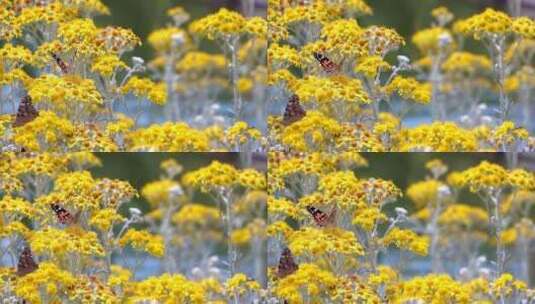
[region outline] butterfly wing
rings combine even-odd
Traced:
[[[20,127],[32,121],[38,117],[39,113],[35,108],[32,103],[31,101],[31,97],[28,95],[21,99],[13,126],[14,127]]]
[[[306,112],[299,102],[299,98],[297,95],[293,95],[289,101],[286,107],[283,118],[283,124],[285,125],[289,125],[296,122],[300,120],[306,116]]]
[[[61,70],[64,74],[68,74],[69,70],[67,65],[57,54],[53,53],[51,53],[51,54],[53,58],[56,62],[58,66],[59,66]]]
[[[38,265],[35,261],[32,254],[31,250],[29,247],[25,247],[19,258],[17,268],[17,275],[22,276],[26,275],[33,272],[38,269]]]
[[[324,55],[320,53],[315,53],[313,54],[315,58],[318,62],[319,62],[323,69],[323,70],[329,74],[337,73],[340,69],[339,65],[335,64],[334,62]]]
[[[280,257],[279,262],[277,275],[279,278],[283,278],[293,273],[298,270],[298,266],[295,262],[292,254],[289,248],[285,247]]]
[[[312,216],[316,224],[321,227],[325,227],[334,224],[336,216],[336,209],[335,209],[329,214],[326,213],[312,206],[307,206],[306,208],[307,210]]]
[[[56,214],[58,220],[61,224],[68,225],[75,223],[75,219],[69,211],[57,204],[51,204],[51,207]]]

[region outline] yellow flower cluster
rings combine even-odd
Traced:
[[[94,62],[91,68],[92,71],[101,75],[105,77],[110,77],[122,68],[124,70],[128,68],[126,64],[120,60],[119,56],[113,55],[105,55],[97,58]]]
[[[159,235],[154,235],[144,230],[138,230],[130,229],[120,238],[119,243],[122,247],[129,245],[136,250],[146,252],[154,256],[161,257],[164,255],[165,249],[163,241],[163,237]]]
[[[151,33],[148,38],[148,42],[153,48],[159,52],[167,52],[171,50],[175,45],[177,40],[182,41],[187,45],[189,38],[184,30],[174,27],[165,28],[159,29]]]
[[[329,78],[322,78],[314,76],[310,76],[297,81],[293,90],[296,95],[305,103],[314,102],[320,105],[328,105],[338,101],[343,101],[349,103],[367,104],[372,102],[371,101],[363,89],[362,84],[358,79],[349,78],[344,76]]]
[[[241,15],[239,13],[222,8],[217,12],[195,21],[190,24],[189,30],[194,33],[203,35],[212,40],[219,39],[227,39],[232,36],[240,35],[244,32],[248,23],[246,19]],[[250,27],[254,24],[249,24]]]
[[[37,254],[42,255],[56,256],[68,259],[71,254],[77,254],[81,256],[97,256],[102,257],[105,253],[96,233],[91,231],[86,231],[79,229],[66,231],[54,228],[43,228],[43,229],[33,232],[30,239],[30,243],[32,250]]]
[[[117,210],[110,208],[106,208],[104,209],[98,210],[95,214],[94,213],[89,221],[90,225],[105,233],[106,233],[116,224],[127,220],[117,212]]]
[[[390,70],[391,68],[390,64],[383,59],[382,57],[378,56],[367,56],[360,60],[359,62],[355,67],[355,72],[362,74],[369,78],[375,78],[383,72]]]
[[[515,33],[527,39],[535,39],[535,22],[532,18],[526,17],[521,17],[514,19],[512,24],[512,28]]]
[[[467,288],[463,288],[462,284],[456,281],[447,275],[439,275],[433,274],[422,277],[417,277],[407,281],[394,285],[389,296],[390,300],[394,303],[403,303],[409,301],[422,301],[425,303],[429,302],[442,303],[453,303],[466,304],[471,303],[471,296]]]
[[[179,183],[175,181],[167,179],[156,181],[147,184],[142,188],[141,195],[153,206],[166,205],[172,203],[176,201],[173,196],[173,193],[181,191],[181,188]]]
[[[45,102],[50,102],[61,111],[65,112],[71,107],[79,103],[84,103],[93,106],[99,105],[103,103],[102,97],[93,81],[89,79],[84,79],[77,76],[70,76],[60,77],[50,74],[46,74],[33,81],[29,89],[29,94],[36,103]]]
[[[423,84],[419,82],[413,78],[406,78],[401,76],[397,76],[385,87],[385,91],[389,94],[397,93],[400,97],[406,100],[411,100],[417,103],[424,104],[430,103],[431,99],[431,84]]]
[[[440,44],[441,39],[447,38],[451,38],[451,35],[448,30],[441,27],[434,27],[427,29],[421,30],[414,34],[412,41],[422,54],[434,54],[439,52],[444,46]]]
[[[177,152],[194,151],[207,151],[211,149],[207,135],[201,131],[191,128],[186,123],[165,123],[161,125],[153,125],[144,129],[138,129],[132,132],[127,135],[127,140],[132,151],[173,151]]]
[[[141,282],[135,283],[131,285],[132,295],[130,299],[132,303],[136,303],[148,301],[154,301],[166,303],[185,303],[200,304],[207,303],[206,291],[200,283],[188,280],[183,276],[179,274],[174,275],[168,274],[164,274],[158,277],[151,277]]]
[[[58,152],[63,150],[62,147],[68,146],[74,134],[74,127],[69,120],[58,117],[54,112],[48,111],[41,111],[36,119],[29,123],[23,128],[16,128],[12,140],[18,145],[24,147],[29,151],[36,151],[49,152],[53,151]]]
[[[215,223],[220,219],[221,213],[217,208],[207,206],[200,204],[189,204],[181,208],[178,212],[173,215],[173,222],[180,226],[185,226],[190,225],[194,227],[203,226],[209,225]]]
[[[471,191],[474,192],[491,188],[499,188],[505,186],[508,180],[507,170],[499,165],[491,163],[487,161],[483,161],[477,166],[468,169],[462,172],[462,185],[469,186]]]
[[[274,293],[280,298],[285,299],[291,303],[295,303],[299,304],[306,303],[305,299],[319,303],[326,297],[337,285],[338,281],[335,275],[328,271],[321,269],[318,265],[306,263],[307,264],[301,264],[298,270],[294,273],[280,280],[274,288]]]
[[[486,56],[482,55],[473,54],[468,52],[453,52],[448,58],[442,65],[443,70],[448,73],[459,73],[471,75],[479,71],[490,71],[492,67],[491,61]]]
[[[468,35],[472,35],[476,39],[481,39],[488,35],[496,34],[499,35],[505,35],[511,32],[512,28],[513,22],[510,17],[506,14],[502,12],[497,11],[491,8],[487,8],[484,12],[473,16],[465,20],[463,25],[461,29],[460,29],[463,34]]]
[[[225,68],[226,64],[226,60],[223,55],[215,54],[211,54],[203,52],[197,51],[191,51],[186,54],[176,65],[177,71],[182,72],[198,72],[196,73],[206,72],[214,70],[219,70]]]
[[[353,232],[335,228],[331,229],[320,229],[309,227],[295,231],[291,234],[289,240],[289,246],[292,252],[296,255],[310,255],[316,257],[328,256],[330,254],[341,254],[353,258],[364,253],[362,248]]]
[[[160,105],[164,105],[167,101],[167,89],[165,83],[156,83],[146,78],[140,78],[136,76],[130,78],[126,84],[119,89],[123,94],[131,93],[135,96],[139,98],[147,98],[154,103]]]
[[[53,263],[45,262],[40,264],[38,269],[34,272],[16,280],[14,292],[17,296],[32,303],[41,303],[41,301],[43,294],[49,299],[60,299],[62,294],[69,293],[69,288],[75,284],[76,280],[70,273],[61,269]]]
[[[429,237],[425,236],[419,236],[414,232],[410,230],[395,227],[387,233],[383,238],[382,241],[386,246],[390,245],[394,245],[401,249],[410,251],[415,253],[419,255],[426,256],[428,253],[429,241]]]
[[[403,129],[399,136],[399,151],[431,151],[435,152],[458,151],[475,151],[478,147],[478,142],[475,134],[467,130],[461,128],[455,124],[450,122],[440,123],[442,122],[436,122],[430,125],[423,125],[410,129]]]
[[[222,163],[218,161],[213,161],[210,165],[188,173],[183,179],[184,184],[200,188],[204,191],[209,192],[213,190],[217,190],[221,187],[225,188],[234,186],[240,174],[238,170],[231,165]]]
[[[443,186],[442,182],[435,180],[428,180],[426,181],[422,181],[411,184],[407,190],[407,196],[413,201],[417,208],[423,208],[428,206],[437,204],[437,202],[439,187]]]

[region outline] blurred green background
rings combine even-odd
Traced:
[[[141,193],[143,186],[151,182],[159,180],[164,173],[160,166],[161,162],[168,159],[174,159],[184,167],[183,174],[200,168],[208,165],[215,160],[222,162],[231,164],[240,168],[240,158],[238,153],[94,153],[102,161],[102,166],[91,169],[93,176],[97,178],[103,178],[118,179],[127,181]],[[132,203],[126,204],[121,208],[125,215],[127,210],[129,207],[137,207],[145,212],[149,211],[149,205],[141,196],[133,200]],[[211,198],[207,195],[196,193],[194,200],[197,202],[211,202]]]
[[[215,11],[222,6],[233,8],[239,7],[239,0],[153,0],[149,1],[143,0],[102,0],[111,10],[111,16],[98,17],[96,22],[100,25],[116,25],[133,29],[135,33],[142,38],[144,44],[133,52],[134,55],[152,59],[153,51],[146,42],[146,38],[153,30],[163,27],[171,21],[166,15],[166,10],[177,5],[183,6],[191,15],[193,20]],[[503,9],[504,5],[499,1],[478,0],[366,0],[373,9],[375,15],[359,19],[363,25],[378,24],[394,28],[407,39],[417,30],[430,25],[431,20],[430,13],[433,8],[442,5],[447,7],[459,18],[464,18],[485,8],[491,6]],[[401,51],[413,56],[416,50],[409,46]]]

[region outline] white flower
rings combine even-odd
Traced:
[[[410,62],[410,58],[406,56],[402,55],[399,55],[398,54],[397,59],[401,66],[408,65]]]
[[[400,217],[405,217],[407,214],[408,213],[406,209],[401,207],[397,207],[395,208],[396,214]]]
[[[134,56],[133,58],[132,56],[132,61],[134,64],[135,65],[143,65],[145,62],[143,58]]]
[[[129,211],[132,216],[141,216],[142,212],[137,208],[129,208]]]

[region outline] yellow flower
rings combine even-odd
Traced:
[[[447,226],[455,226],[467,229],[481,228],[485,228],[487,226],[489,217],[487,212],[481,208],[464,204],[457,203],[449,206],[440,214],[438,222],[442,225]]]
[[[468,289],[447,275],[432,274],[427,276],[416,277],[403,282],[400,282],[390,287],[392,292],[389,296],[389,301],[393,303],[405,303],[409,301],[417,301],[419,300],[425,303],[451,303],[466,304],[473,303]]]
[[[432,28],[426,29],[419,31],[413,35],[412,41],[422,54],[433,54],[438,53],[440,49],[444,47],[440,42],[443,37],[449,37],[451,41],[451,35],[449,31],[441,27],[434,27]]]
[[[436,122],[430,125],[423,125],[410,129],[403,130],[399,136],[399,151],[429,151],[438,152],[455,151],[459,152],[468,151],[475,151],[478,147],[478,143],[475,134],[467,130],[461,128],[455,124],[450,122]]]
[[[131,93],[135,96],[139,98],[147,98],[154,103],[158,105],[164,105],[167,101],[167,89],[165,83],[156,83],[146,78],[141,78],[134,76],[128,80],[128,82],[119,89],[123,94]]]
[[[192,226],[200,225],[202,226],[211,224],[212,223],[216,223],[220,220],[221,212],[216,208],[200,204],[189,204],[179,209],[181,210],[173,215],[172,219],[174,223],[181,226],[188,225],[194,225]]]
[[[335,288],[338,282],[335,274],[325,270],[314,264],[302,263],[296,272],[278,281],[273,291],[275,295],[286,300],[290,303],[302,304],[306,303],[304,299],[306,298],[314,303],[322,303],[325,301],[325,297]]]
[[[239,175],[239,171],[231,165],[222,163],[218,161],[213,161],[210,165],[197,170],[189,172],[184,178],[184,184],[200,188],[204,191],[209,192],[213,190],[216,190],[220,187],[231,187],[236,184]]]
[[[428,180],[411,184],[407,190],[407,195],[415,204],[418,209],[423,208],[430,205],[434,205],[437,203],[438,193],[438,189],[443,185],[440,181],[434,180]]]
[[[425,236],[420,236],[411,230],[395,227],[385,235],[382,240],[385,246],[394,245],[400,249],[409,251],[422,256],[426,256],[428,253],[429,241],[429,237]]]
[[[387,218],[385,214],[381,212],[379,208],[375,207],[365,207],[367,208],[360,209],[356,212],[352,222],[353,225],[356,225],[365,230],[371,232],[375,227],[381,223],[386,222]]]
[[[105,208],[97,211],[92,216],[89,222],[90,225],[95,227],[106,234],[114,224],[122,222],[127,220],[122,216],[114,209],[109,208]]]
[[[532,172],[527,171],[522,169],[515,169],[507,173],[507,179],[509,184],[515,188],[520,190],[531,191],[535,190],[535,177]]]
[[[76,281],[75,277],[70,273],[61,269],[56,265],[50,262],[42,262],[37,270],[16,280],[14,292],[17,296],[32,303],[41,303],[44,294],[46,298],[57,298],[62,294],[69,294],[69,287],[74,285]]]
[[[129,245],[136,250],[144,251],[154,256],[161,257],[164,255],[165,249],[163,239],[163,237],[159,235],[153,235],[146,231],[142,230],[136,230],[130,229],[120,238],[119,243],[122,247]]]
[[[360,80],[343,76],[328,78],[322,78],[314,76],[308,76],[298,80],[293,88],[294,93],[299,96],[300,100],[305,104],[314,102],[320,104],[334,106],[333,103],[337,101],[341,101],[349,103],[366,104],[372,103],[364,90]]]
[[[92,256],[97,256],[101,257],[105,255],[104,249],[101,244],[96,233],[91,231],[85,231],[80,229],[62,230],[54,228],[45,228],[33,232],[30,240],[31,247],[35,254],[53,256],[61,258],[67,258],[73,254],[76,254],[89,257]]]
[[[267,181],[266,175],[260,172],[253,169],[245,169],[240,171],[238,177],[238,182],[243,186],[253,190],[265,190]]]
[[[478,71],[489,71],[492,69],[492,65],[490,59],[482,55],[478,55],[467,52],[453,52],[443,64],[442,67],[446,72],[455,73],[460,73],[467,74],[471,75]]]
[[[365,254],[364,253],[363,249],[353,232],[336,228],[328,229],[322,229],[308,227],[294,231],[289,238],[289,247],[294,254],[298,256],[303,255],[308,255],[318,257],[336,253],[347,256],[349,258],[354,259],[356,256]]]
[[[186,32],[180,28],[174,27],[169,27],[156,30],[149,35],[148,40],[152,47],[159,52],[168,52],[174,47],[177,42],[182,41],[185,45],[189,45],[189,38]]]
[[[207,295],[204,287],[200,282],[190,281],[180,274],[173,275],[169,274],[164,274],[158,277],[150,277],[143,281],[134,283],[131,285],[132,295],[129,299],[129,303],[137,303],[147,301],[155,301],[165,303],[180,303],[203,304],[208,303]]]
[[[23,46],[15,46],[7,42],[0,50],[0,64],[1,62],[3,67],[4,73],[13,69],[22,67],[24,64],[28,64],[33,61],[33,57],[32,52]]]
[[[490,163],[486,161],[483,161],[477,166],[468,169],[462,172],[462,184],[470,187],[470,191],[475,192],[489,188],[499,188],[505,186],[508,181],[507,172],[504,168],[499,165]]]
[[[276,43],[270,43],[267,51],[268,53],[268,61],[270,65],[276,67],[277,70],[283,67],[287,67],[290,65],[296,66],[300,66],[301,59],[299,56],[298,51],[290,46],[286,45],[280,45]]]
[[[459,29],[463,34],[468,35],[472,35],[475,39],[480,40],[486,36],[494,34],[501,35],[505,35],[511,32],[513,23],[510,17],[506,14],[502,12],[495,10],[491,8],[487,8],[484,12],[473,16],[465,20],[463,26]]]
[[[110,77],[120,69],[126,69],[129,67],[125,63],[121,61],[119,57],[115,55],[105,55],[97,58],[94,62],[91,68],[92,71],[106,77]]]
[[[355,68],[355,72],[360,73],[364,75],[369,78],[375,78],[379,74],[383,72],[391,69],[391,66],[379,56],[366,56],[357,64]]]
[[[21,219],[25,217],[29,218],[33,216],[35,212],[35,210],[31,203],[21,198],[17,198],[6,195],[0,201],[0,214],[3,214],[4,219]]]
[[[144,129],[138,129],[128,134],[127,133],[128,150],[135,151],[166,151],[170,152],[207,151],[210,149],[209,140],[206,134],[201,131],[191,128],[186,123],[172,123],[168,122],[161,125],[153,125]]]
[[[196,51],[192,51],[184,55],[176,65],[176,67],[179,72],[208,72],[212,70],[217,70],[224,69],[227,63],[224,55],[216,54],[211,54],[203,52]]]
[[[142,196],[153,206],[156,207],[160,205],[166,205],[171,203],[176,202],[176,198],[181,194],[182,190],[179,183],[175,181],[167,179],[163,179],[163,180],[152,182],[145,185],[144,186],[141,192]]]
[[[535,22],[532,18],[526,17],[520,17],[514,19],[512,25],[513,31],[517,34],[518,34],[524,38],[529,39],[535,39]]]
[[[411,100],[417,103],[424,104],[428,104],[431,100],[431,84],[424,84],[420,83],[413,78],[405,78],[401,76],[397,76],[385,87],[385,91],[389,94],[397,93],[400,97],[407,100]]]
[[[75,53],[79,56],[91,57],[99,55],[103,53],[102,48],[96,47],[95,43],[98,32],[97,28],[91,19],[74,19],[74,20],[60,24],[58,31],[58,36],[67,51]]]
[[[283,131],[281,140],[283,144],[290,147],[294,150],[303,152],[308,151],[322,151],[327,150],[331,147],[335,146],[335,141],[338,136],[342,132],[342,128],[335,119],[330,118],[319,112],[315,111],[310,111],[303,119],[286,127]]]
[[[237,12],[232,11],[222,8],[217,12],[192,22],[189,27],[190,32],[206,36],[209,40],[221,39],[225,39],[226,37],[238,35],[242,34],[246,29],[247,21],[244,17]],[[256,29],[257,31],[258,24],[255,18],[255,22],[249,24],[251,30]]]
[[[17,145],[24,147],[29,151],[64,151],[66,147],[72,138],[74,131],[74,127],[69,120],[58,117],[53,112],[47,111],[41,111],[36,119],[29,123],[23,128],[16,128],[13,140]]]

